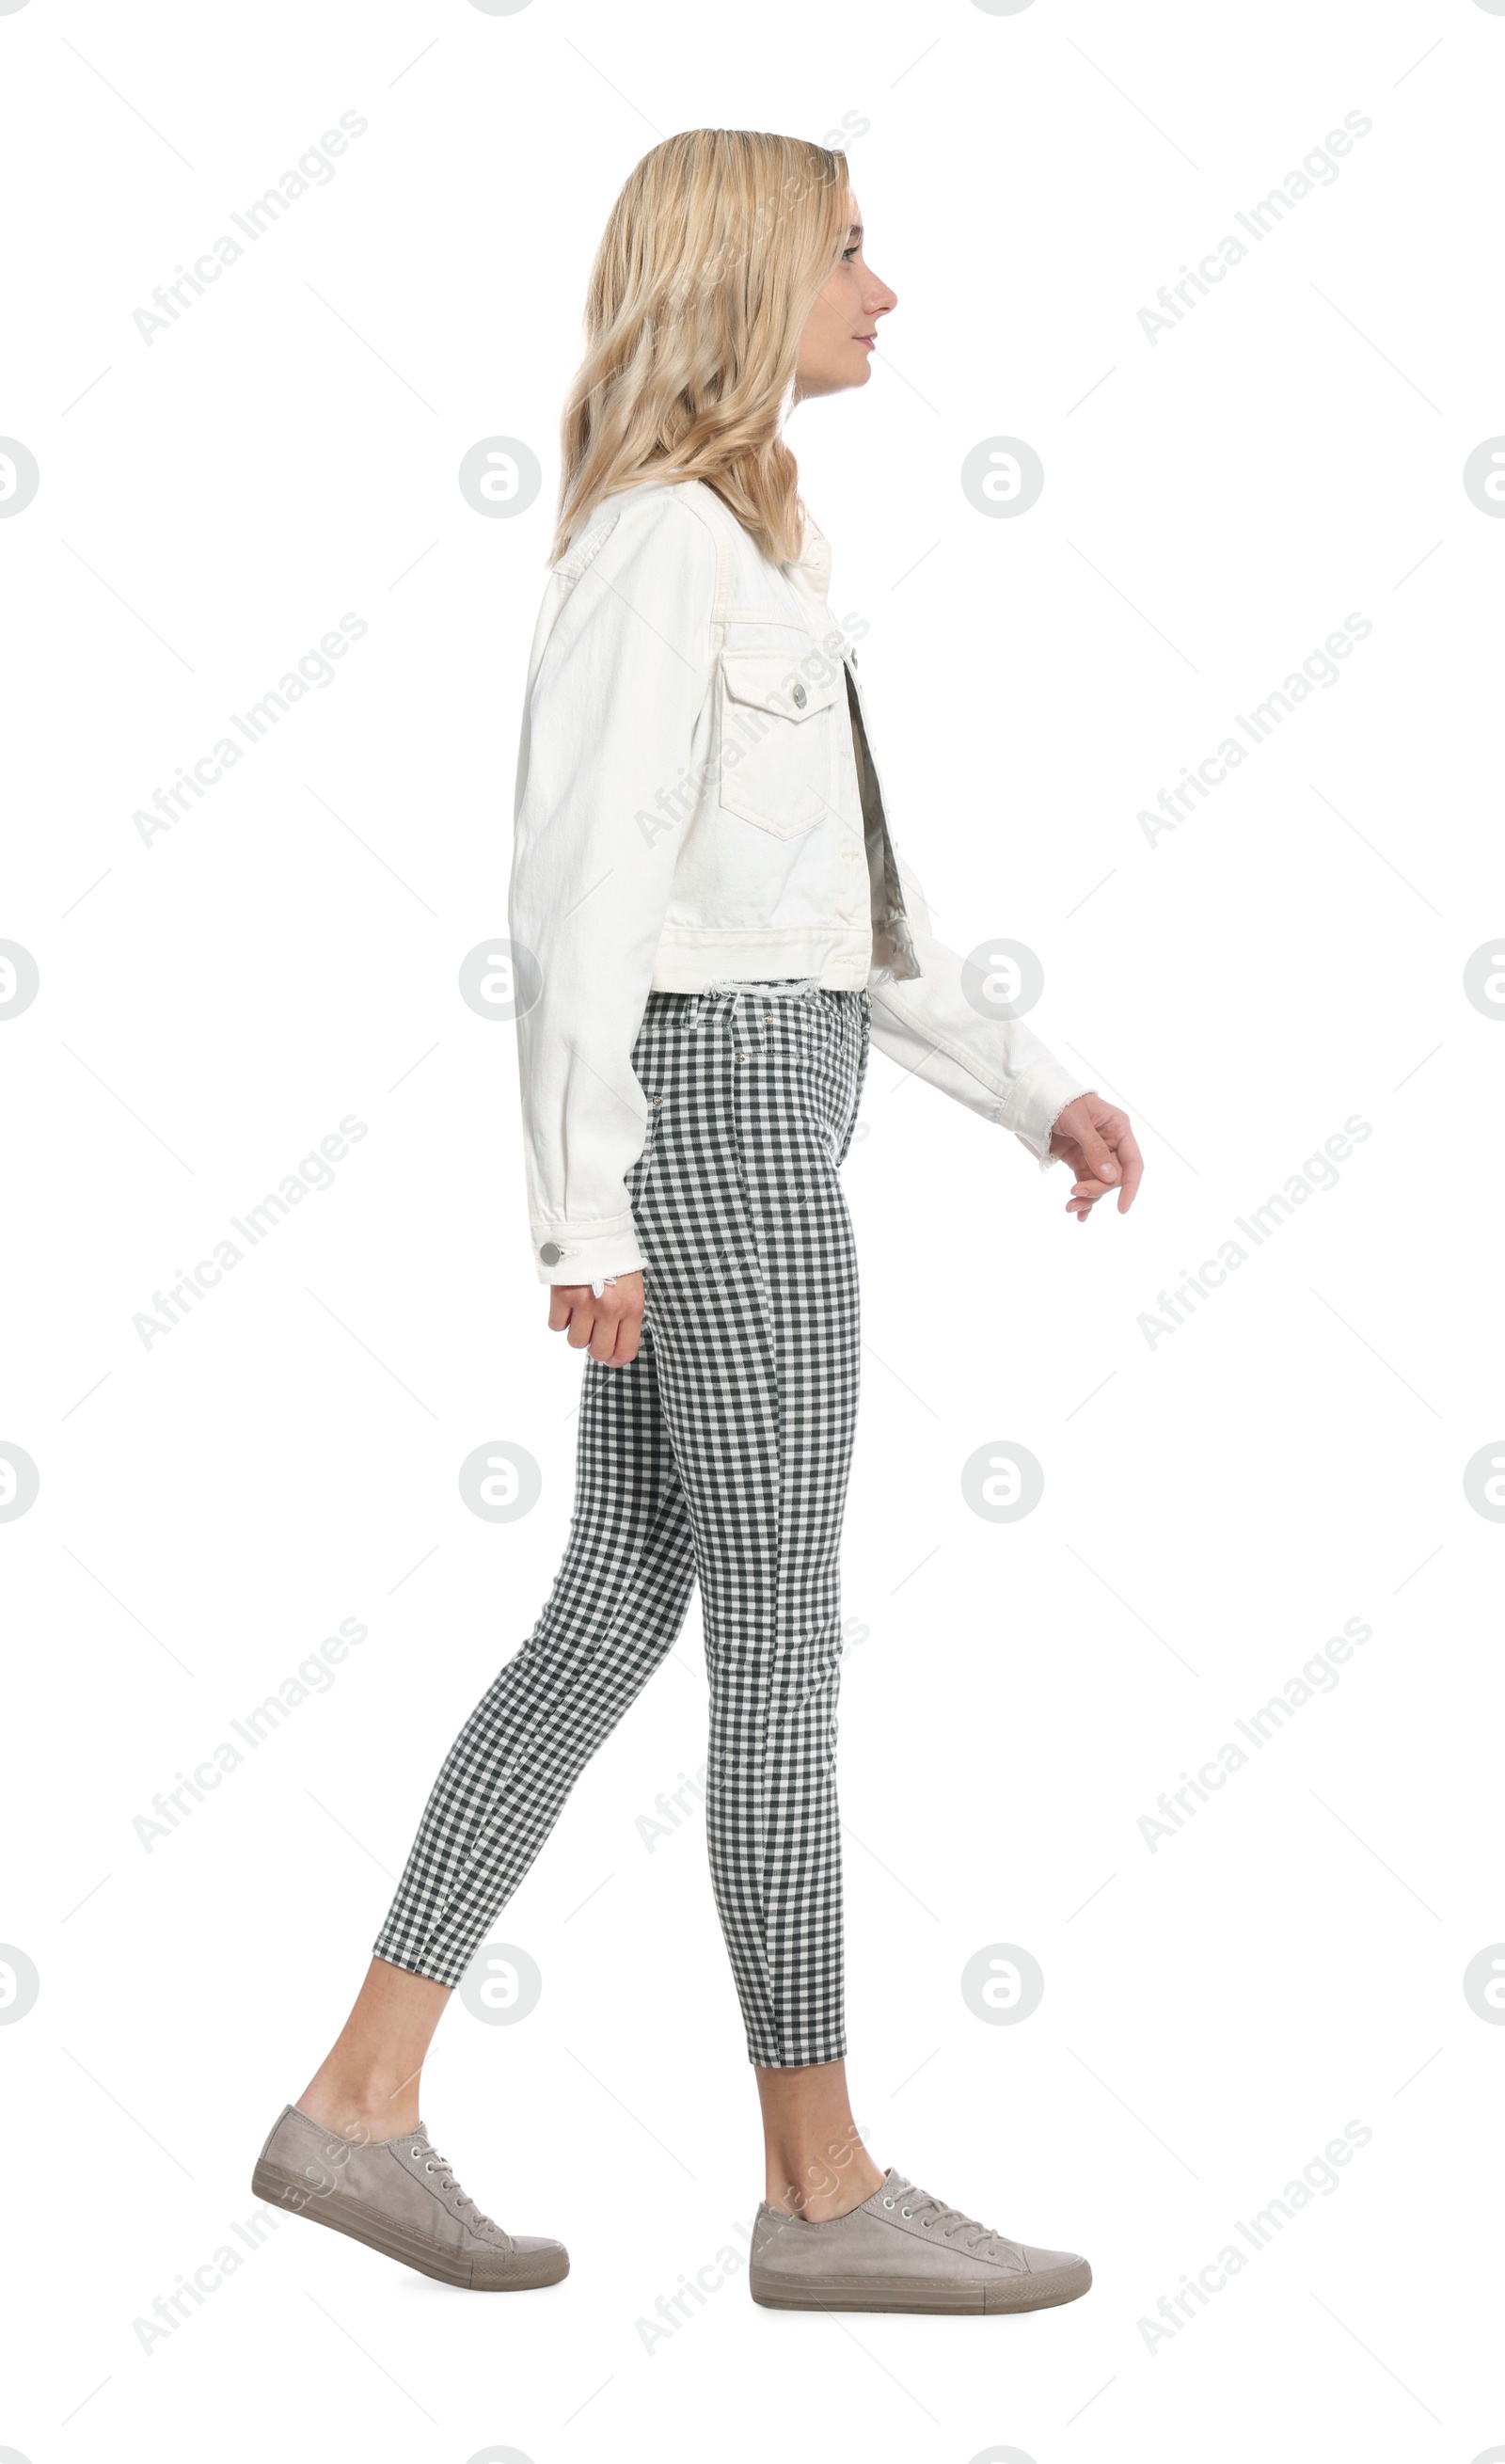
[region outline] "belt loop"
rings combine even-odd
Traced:
[[[699,991],[690,996],[689,1005],[686,1021],[686,1032],[693,1031],[699,1027],[703,995]]]

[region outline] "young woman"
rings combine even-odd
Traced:
[[[829,548],[802,509],[782,423],[794,402],[866,384],[878,322],[897,297],[867,267],[844,157],[803,142],[747,132],[691,131],[653,149],[614,207],[590,284],[587,354],[564,417],[561,523],[527,679],[510,922],[526,1007],[518,1030],[533,1249],[555,1328],[586,1353],[571,1539],[540,1618],[467,1722],[441,1771],[355,2008],[333,2050],[267,2138],[254,2189],[446,2281],[487,2291],[541,2286],[568,2272],[561,2244],[503,2232],[461,2189],[420,2122],[420,2067],[449,1995],[538,1852],[579,1772],[672,1646],[699,1581],[711,1695],[707,1822],[712,1881],[761,2099],[768,2169],[749,2275],[754,2299],[784,2306],[994,2312],[1046,2306],[1088,2289],[1085,2259],[1008,2240],[875,2163],[854,2127],[845,2078],[840,1838],[835,1784],[840,1540],[858,1390],[858,1273],[838,1172],[853,1133],[871,1036],[885,1052],[1074,1174],[1068,1210],[1082,1221],[1111,1189],[1126,1209],[1143,1168],[1126,1118],[1064,1070],[1022,1023],[980,1014],[891,840],[851,651],[828,606]]]

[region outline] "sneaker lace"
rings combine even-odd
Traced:
[[[463,2221],[472,2229],[480,2228],[496,2232],[501,2230],[490,2216],[482,2212],[471,2196],[464,2191],[452,2168],[425,2135],[415,2133],[409,2145],[411,2155],[425,2159],[425,2169],[433,2171],[437,2188],[444,2192],[452,2193],[458,2209],[472,2211]]]
[[[1003,2254],[1018,2254],[1020,2246],[994,2229],[985,2226],[914,2185],[905,2194],[903,2203],[912,2216],[928,2225],[944,2226],[941,2237],[949,2239],[960,2234],[969,2236],[962,2245],[978,2255],[991,2256]]]

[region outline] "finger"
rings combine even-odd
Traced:
[[[575,1302],[571,1314],[567,1339],[571,1348],[583,1350],[589,1347],[594,1332],[597,1317],[597,1307],[587,1287]]]
[[[629,1294],[614,1291],[610,1301],[604,1301],[596,1320],[596,1343],[591,1343],[591,1358],[604,1361],[614,1370],[623,1369],[638,1349],[636,1331],[642,1309],[634,1309]]]
[[[1105,1186],[1116,1186],[1121,1178],[1119,1167],[1111,1148],[1094,1127],[1086,1124],[1080,1133],[1079,1141],[1086,1169]]]
[[[628,1308],[614,1301],[598,1307],[590,1350],[593,1358],[609,1365],[623,1365],[625,1357],[622,1348],[623,1328],[628,1316]]]
[[[1119,1144],[1119,1156],[1123,1169],[1123,1181],[1119,1201],[1119,1212],[1124,1212],[1132,1202],[1143,1177],[1144,1169],[1143,1156],[1131,1131],[1126,1124]]]
[[[578,1299],[581,1287],[556,1284],[550,1287],[551,1297],[548,1324],[550,1331],[561,1331],[569,1325],[573,1304]]]
[[[609,1283],[596,1301],[596,1345],[590,1346],[596,1359],[620,1363],[631,1356],[622,1349],[629,1331],[643,1315],[643,1294],[635,1279],[625,1276]]]

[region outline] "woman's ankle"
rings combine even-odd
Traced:
[[[402,2082],[374,2079],[352,2079],[321,2071],[314,2077],[297,2101],[297,2108],[333,2134],[355,2145],[381,2144],[404,2135],[416,2127],[420,2119],[419,2077]]]
[[[828,2222],[847,2213],[872,2196],[886,2177],[861,2142],[853,2140],[835,2162],[822,2152],[800,2160],[786,2150],[767,2149],[765,2202],[774,2209],[812,2222]]]

